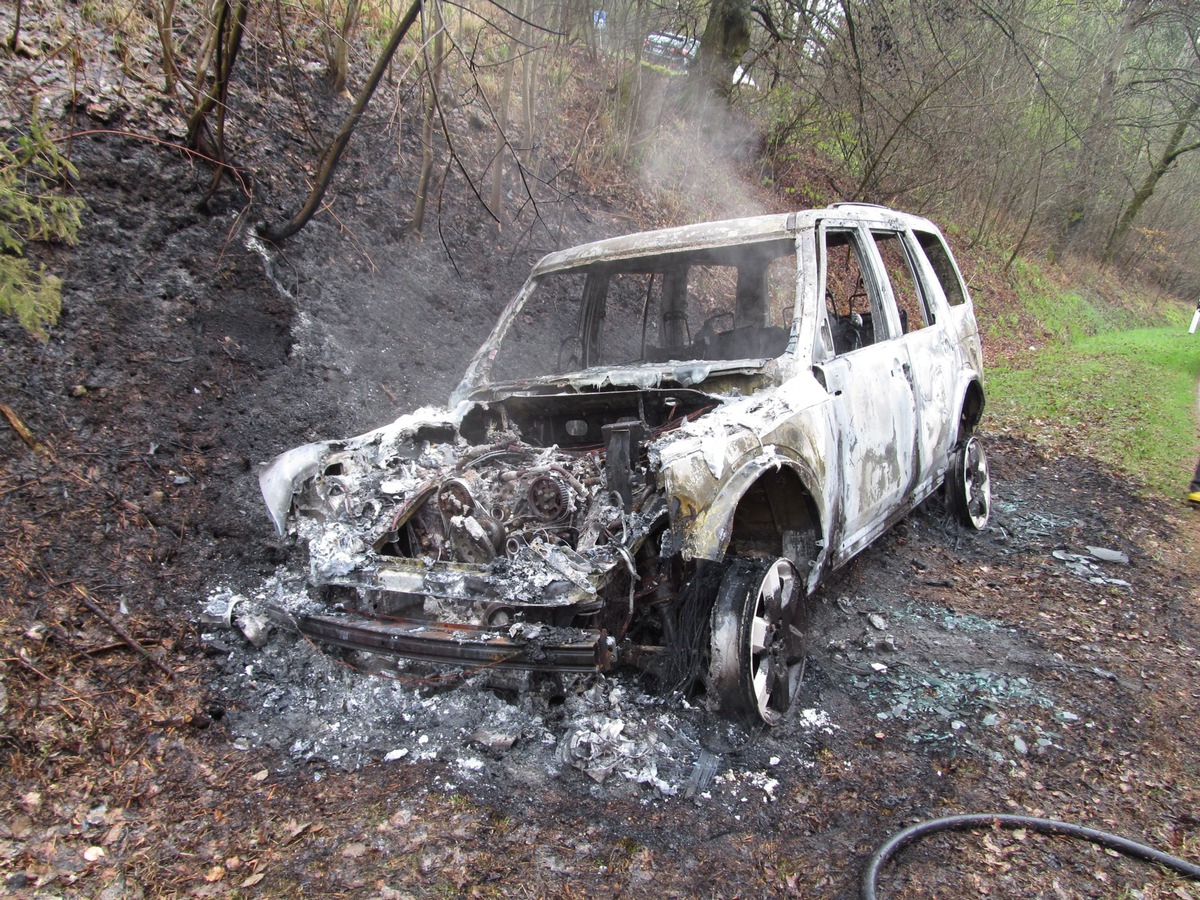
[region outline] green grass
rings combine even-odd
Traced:
[[[1046,349],[1020,370],[994,369],[986,374],[991,429],[1020,432],[1053,453],[1090,456],[1119,468],[1152,492],[1179,497],[1190,479],[1197,452],[1197,384],[1200,379],[1200,334],[1189,335],[1182,320],[1178,326],[1104,332],[1085,337],[1064,322],[1063,344]],[[1052,313],[1068,307],[1070,301],[1041,306]],[[1088,325],[1103,328],[1105,315],[1098,312]]]
[[[1060,291],[1039,267],[1018,259],[1013,265],[1017,294],[1024,308],[1059,342],[1070,343],[1101,333],[1132,328],[1147,324],[1161,325],[1172,319],[1168,311],[1156,308],[1150,323],[1144,318],[1149,312],[1144,305],[1122,298],[1126,302],[1113,302],[1098,294],[1086,290]]]

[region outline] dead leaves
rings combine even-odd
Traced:
[[[293,819],[285,825],[283,830],[286,835],[279,845],[285,847],[292,845],[307,834],[316,834],[324,830],[324,826],[320,824],[316,824],[309,822],[300,823]]]

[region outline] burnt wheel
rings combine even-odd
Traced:
[[[978,439],[973,437],[958,445],[951,455],[950,469],[947,475],[946,488],[947,505],[950,511],[961,524],[975,531],[981,531],[987,527],[991,505],[989,468],[985,452]]]
[[[708,687],[724,712],[773,725],[780,721],[798,691],[804,665],[806,628],[804,586],[793,563],[782,557],[771,562],[759,560],[736,560],[724,575],[712,613]]]

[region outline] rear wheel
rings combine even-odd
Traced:
[[[805,589],[793,563],[781,557],[773,562],[743,559],[735,561],[724,576],[713,608],[708,679],[710,691],[716,696],[723,711],[771,725],[780,721],[798,692],[803,670],[806,646]]]
[[[951,455],[950,469],[947,475],[946,490],[947,503],[950,511],[961,524],[976,531],[981,531],[987,526],[991,509],[990,477],[987,459],[982,445],[977,438],[971,437],[957,446]]]

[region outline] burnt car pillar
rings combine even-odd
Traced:
[[[627,419],[619,422],[602,426],[602,431],[606,448],[605,464],[608,488],[620,495],[626,514],[632,510],[633,502],[633,492],[636,476],[634,465],[640,456],[645,430],[640,420]]]

